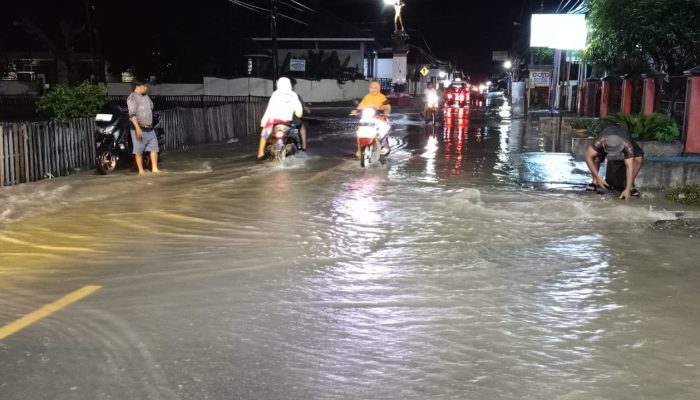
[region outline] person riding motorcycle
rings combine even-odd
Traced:
[[[373,108],[384,113],[380,115],[378,114],[375,118],[385,121],[390,113],[391,107],[388,103],[388,99],[381,92],[381,84],[376,81],[370,82],[369,92],[362,100],[353,111],[350,115],[358,115],[364,108]],[[359,159],[361,155],[360,143],[358,137],[357,142],[357,148],[356,157]],[[382,143],[382,147],[388,147],[388,143]]]
[[[260,126],[262,128],[257,159],[259,161],[263,160],[266,143],[275,125],[282,124],[291,124],[294,116],[301,118],[303,114],[303,108],[298,96],[293,90],[290,78],[282,77],[277,80],[277,89],[271,96],[265,112],[261,120]]]
[[[439,102],[439,96],[438,91],[434,88],[434,84],[430,81],[424,91],[424,109],[423,116],[426,121],[428,120],[429,112],[429,107],[431,103],[431,96],[433,101],[437,103]]]

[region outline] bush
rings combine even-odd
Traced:
[[[680,131],[675,121],[669,115],[660,113],[655,113],[650,115],[638,114],[625,114],[620,112],[608,118],[607,121],[616,125],[620,126],[630,132],[633,138],[640,140],[648,140],[664,142],[672,142],[676,140],[680,137]]]
[[[587,130],[589,135],[595,135],[600,129],[600,120],[593,118],[570,118],[567,122],[571,128],[575,130],[579,129],[583,129]]]
[[[676,201],[682,204],[691,205],[700,205],[700,185],[696,184],[692,184],[673,189],[666,194],[666,198],[669,200]]]
[[[82,117],[91,116],[97,113],[105,103],[107,94],[105,89],[101,86],[89,84],[85,82],[77,86],[61,85],[56,85],[40,98],[37,105],[40,113],[46,114],[50,118],[63,121]]]

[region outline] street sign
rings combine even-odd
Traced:
[[[247,63],[247,73],[248,75],[252,75],[253,71],[253,60],[252,58],[248,58]]]
[[[293,72],[305,72],[305,60],[303,59],[290,59],[290,71]]]
[[[420,69],[420,73],[425,77],[426,76],[430,73],[430,69],[426,66],[424,66]]]

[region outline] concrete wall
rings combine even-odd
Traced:
[[[249,78],[225,79],[205,77],[203,84],[163,84],[151,85],[150,94],[155,95],[198,95],[221,96],[260,96],[269,97],[272,92],[272,82],[266,79],[258,78]],[[327,79],[318,81],[298,80],[295,90],[306,102],[316,103],[345,101],[362,98],[369,90],[369,82],[364,80],[350,81],[340,85],[336,80]],[[108,83],[107,88],[109,95],[128,95],[131,91],[131,85],[127,83]]]
[[[150,85],[149,90],[149,94],[156,95],[175,95],[179,96],[192,95],[199,95],[203,94],[203,84],[172,84],[165,83],[161,84]],[[107,83],[107,91],[109,95],[127,95],[131,93],[132,89],[131,83],[126,83],[116,82],[114,83]]]
[[[643,165],[637,178],[634,183],[643,190],[654,189],[668,189],[690,184],[700,184],[700,163],[694,162],[647,161]]]
[[[5,81],[0,81],[0,95],[38,95],[40,92],[40,82],[36,81],[12,81],[9,80]]]

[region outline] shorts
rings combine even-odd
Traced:
[[[294,115],[292,120],[292,124],[298,129],[300,129],[303,127],[301,126],[306,126],[306,125],[305,121],[301,118],[300,118],[295,115]]]
[[[645,154],[643,150],[638,144],[635,140],[631,139],[634,151],[633,152],[633,157],[635,158],[640,157],[644,157]],[[594,162],[602,164],[605,160],[607,156],[607,153],[603,152],[598,152],[596,156],[594,156],[593,160]]]
[[[141,154],[147,151],[157,153],[159,152],[159,147],[156,133],[155,129],[151,128],[142,128],[143,136],[142,140],[138,140],[135,130],[131,130],[131,134],[133,150],[132,152],[134,155]]]

